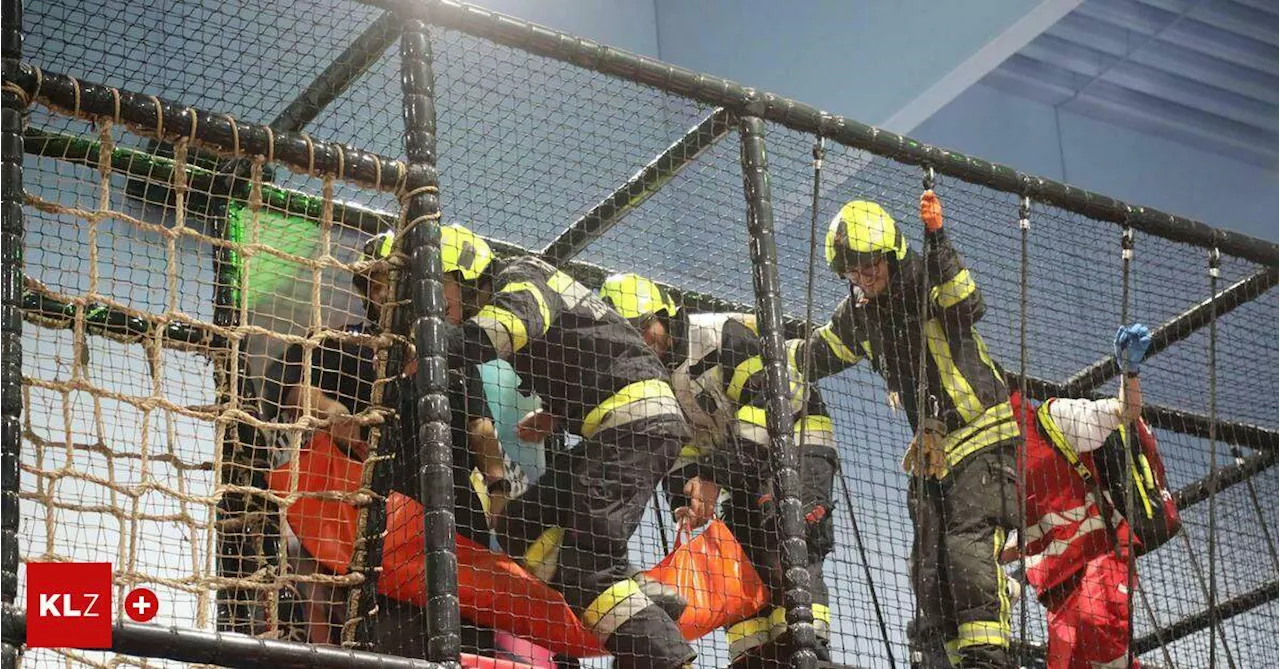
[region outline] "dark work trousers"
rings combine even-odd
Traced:
[[[990,446],[965,458],[942,480],[912,478],[908,499],[916,534],[911,557],[911,575],[917,601],[917,619],[911,624],[913,655],[930,655],[930,650],[944,647],[956,667],[1011,668],[1009,648],[1011,605],[999,556],[1009,532],[1018,527],[1016,464],[1016,442],[1011,440]],[[922,658],[916,660],[917,666],[931,666]]]
[[[590,612],[608,612],[593,628],[620,668],[679,667],[696,656],[669,615],[641,593],[632,592],[626,601],[606,602],[624,591],[638,571],[628,560],[628,541],[638,527],[658,483],[672,466],[689,431],[681,417],[643,419],[606,429],[581,442],[569,457],[563,457],[524,495],[510,504],[498,524],[497,534],[506,552],[523,557],[542,533],[553,526],[565,529],[549,584],[561,591],[572,609],[589,624]]]
[[[744,464],[724,476],[728,497],[721,509],[722,519],[739,542],[769,591],[771,600],[755,616],[766,618],[783,604],[783,578],[776,523],[777,506],[766,458],[757,458],[759,466],[748,472]],[[837,469],[837,453],[833,448],[809,445],[803,448],[801,462],[801,499],[805,515],[811,592],[818,642],[817,655],[822,660],[829,660],[829,597],[823,574],[824,560],[834,548],[833,487]],[[733,667],[778,667],[788,665],[791,652],[787,637],[780,632],[739,657],[733,657]],[[689,503],[683,492],[684,483],[695,474],[694,466],[671,472],[665,483],[669,502],[673,510]],[[747,463],[748,459],[740,458],[736,462]]]

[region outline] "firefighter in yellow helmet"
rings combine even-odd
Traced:
[[[690,432],[664,366],[632,327],[593,292],[539,258],[527,255],[497,263],[482,238],[456,225],[442,234],[442,267],[450,323],[462,322],[449,333],[448,367],[468,369],[496,358],[507,359],[542,399],[544,409],[573,434],[581,437],[567,470],[549,472],[506,508],[495,529],[502,546],[563,593],[567,602],[623,668],[673,668],[689,662],[696,656],[674,623],[684,606],[668,592],[635,580],[639,571],[628,562],[628,544],[658,483],[675,461]]]
[[[826,259],[831,269],[849,282],[850,294],[839,303],[830,321],[809,336],[796,359],[812,354],[811,380],[834,374],[866,358],[884,379],[893,404],[902,406],[915,434],[902,463],[911,476],[909,507],[917,532],[910,565],[918,612],[912,627],[916,648],[942,642],[955,651],[961,667],[1009,667],[1010,607],[997,557],[1008,533],[1017,527],[1016,450],[1021,435],[1010,406],[1007,386],[976,327],[986,308],[972,273],[964,265],[944,230],[941,203],[931,189],[921,196],[920,215],[926,231],[923,258],[908,245],[902,229],[883,206],[866,200],[849,201],[831,221],[826,238]]]
[[[768,463],[769,441],[764,427],[765,381],[755,315],[742,313],[686,313],[680,310],[668,290],[637,274],[615,274],[605,279],[600,295],[635,326],[672,372],[672,384],[695,433],[667,477],[666,488],[678,522],[698,527],[713,516],[720,486],[728,490],[728,498],[721,510],[726,524],[737,537],[773,595],[773,602],[751,617],[726,629],[733,667],[780,667],[788,664],[791,654],[781,599],[783,589],[779,550],[773,530],[777,509],[772,493]],[[820,659],[828,660],[830,615],[826,586],[822,579],[823,561],[833,548],[832,491],[837,461],[833,424],[816,387],[796,387],[796,441],[802,444],[802,498],[804,505],[814,617]],[[799,341],[791,341],[787,349],[794,350]]]

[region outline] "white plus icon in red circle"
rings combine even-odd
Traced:
[[[143,623],[150,621],[157,614],[159,603],[158,598],[154,592],[146,588],[136,588],[128,593],[125,598],[125,613],[132,621]]]

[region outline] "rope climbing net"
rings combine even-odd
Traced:
[[[1180,510],[1181,530],[1156,550],[1119,559],[1132,632],[1120,644],[1150,666],[1270,666],[1276,657],[1277,301],[1276,246],[938,150],[794,103],[450,2],[187,3],[175,11],[115,0],[28,3],[4,65],[5,165],[21,164],[20,183],[5,183],[6,240],[21,240],[21,255],[5,251],[5,306],[21,308],[21,334],[6,324],[6,394],[5,484],[21,512],[4,516],[6,604],[24,602],[26,563],[111,562],[117,621],[132,588],[152,588],[162,604],[157,624],[256,637],[254,644],[178,633],[166,644],[135,636],[131,653],[28,648],[25,663],[105,666],[152,663],[133,654],[241,666],[276,663],[303,645],[336,649],[317,662],[372,664],[365,650],[432,660],[509,652],[533,664],[538,654],[505,637],[558,627],[550,606],[514,612],[496,584],[519,568],[486,549],[512,547],[488,532],[506,505],[556,514],[550,525],[573,525],[581,454],[600,441],[585,424],[611,393],[582,387],[583,334],[524,366],[470,360],[462,383],[443,372],[442,299],[433,292],[441,224],[461,224],[488,240],[497,263],[533,254],[594,292],[615,272],[639,273],[668,290],[685,318],[707,313],[748,313],[754,353],[715,372],[720,394],[758,413],[768,439],[725,474],[720,515],[750,555],[805,543],[760,571],[774,598],[758,606],[764,627],[711,632],[692,644],[706,667],[810,619],[769,614],[805,602],[834,663],[896,667],[931,651],[918,633],[927,617],[909,557],[930,531],[907,501],[945,483],[902,471],[916,427],[991,410],[968,364],[1029,398],[1114,398],[1122,382],[1112,343],[1118,325],[1146,323],[1153,341],[1141,368],[1142,414],[1158,440],[1170,502]],[[941,199],[947,243],[962,257],[965,278],[935,293],[910,289],[889,300],[876,334],[843,341],[830,321],[851,285],[829,269],[828,226],[851,199],[876,204],[928,279],[949,272],[919,214],[926,189]],[[996,616],[1012,653],[1027,665],[1043,662],[1053,632],[1042,594],[1001,585]],[[681,480],[669,479],[634,513],[637,530],[623,540],[630,563],[647,570],[672,552]],[[997,575],[956,566],[947,578],[1025,582],[1036,559],[1018,556],[1036,537],[994,531],[1012,551]],[[496,293],[522,293],[535,314],[519,335],[535,341],[570,293],[544,294],[527,278]],[[566,433],[535,440],[516,427],[535,408],[560,409]],[[595,658],[606,650],[580,625],[572,640],[542,641],[549,654]],[[813,436],[791,430],[791,419],[827,418],[835,451],[810,459]],[[735,498],[779,498],[782,522],[757,529]],[[966,280],[981,290],[982,314],[960,326],[935,313],[963,304]],[[1008,529],[1035,527],[1025,497],[1011,493]],[[1116,512],[1130,518],[1142,503],[1132,486],[1116,490]],[[491,422],[497,455],[473,441],[477,414]],[[1008,461],[1014,491],[1034,484],[1028,461]],[[591,606],[557,600],[575,625],[592,623]],[[745,431],[720,423],[707,440],[746,443]],[[758,469],[774,477],[767,494],[739,482]],[[381,310],[367,310],[370,285],[387,289]],[[1135,438],[1118,465],[1139,472]],[[613,538],[594,524],[579,531],[603,543]],[[797,392],[774,364],[806,378]],[[783,342],[810,339],[801,357]],[[954,395],[963,381],[976,399]]]

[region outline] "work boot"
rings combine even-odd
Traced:
[[[677,622],[687,607],[688,602],[676,589],[664,583],[650,578],[643,574],[637,574],[633,579],[640,587],[641,591],[656,605],[664,611],[672,620]]]
[[[655,605],[650,605],[632,615],[608,635],[603,644],[605,648],[614,658],[613,669],[679,669],[693,662],[696,654],[692,647],[685,641],[679,630],[662,609]]]

